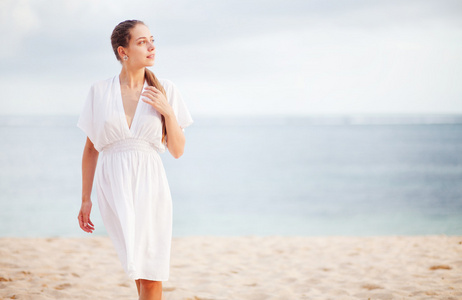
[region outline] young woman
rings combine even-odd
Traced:
[[[162,281],[168,280],[169,270],[172,222],[172,206],[170,192],[166,176],[159,154],[167,149],[177,159],[183,154],[185,143],[183,129],[193,122],[192,118],[175,85],[170,81],[157,79],[151,71],[145,68],[154,64],[155,52],[154,39],[148,28],[142,21],[128,20],[117,25],[112,33],[111,42],[115,55],[122,65],[120,74],[112,78],[93,84],[77,125],[86,133],[87,137],[82,160],[82,203],[78,218],[80,226],[85,232],[93,232],[94,226],[90,219],[92,203],[90,198],[94,176],[99,206],[104,224],[117,252],[123,267],[128,276],[136,281],[139,299],[162,299]]]

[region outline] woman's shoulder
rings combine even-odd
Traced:
[[[163,84],[172,84],[174,83],[170,80],[166,78],[161,77],[157,77],[160,83]]]
[[[112,86],[112,85],[118,77],[118,75],[105,79],[96,81],[91,85],[93,89],[100,89],[104,90],[108,87]]]
[[[164,88],[166,91],[172,89],[176,87],[174,83],[170,80],[165,78],[158,78],[158,79],[160,83]]]

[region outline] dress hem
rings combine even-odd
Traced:
[[[138,280],[143,279],[141,280],[158,281],[162,281],[160,282],[168,281],[169,278],[167,276],[166,278],[160,277],[141,276],[140,276],[129,276],[130,279],[134,280]]]

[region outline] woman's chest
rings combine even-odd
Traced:
[[[122,86],[121,89],[121,99],[123,111],[125,115],[126,121],[128,125],[130,128],[134,117],[137,110],[138,104],[140,100],[140,96],[142,89],[142,87],[129,88],[127,87]]]
[[[157,136],[161,136],[162,125],[160,114],[151,106],[140,99],[138,101],[132,100],[132,102],[125,105],[120,93],[118,98],[117,95],[112,95],[116,97],[108,97],[101,102],[101,106],[99,110],[102,112],[100,116],[101,126],[104,135],[131,137],[139,137],[149,139],[157,138]]]

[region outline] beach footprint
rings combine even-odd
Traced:
[[[63,290],[71,287],[72,285],[69,283],[64,283],[59,285],[53,288],[57,289],[55,290]]]

